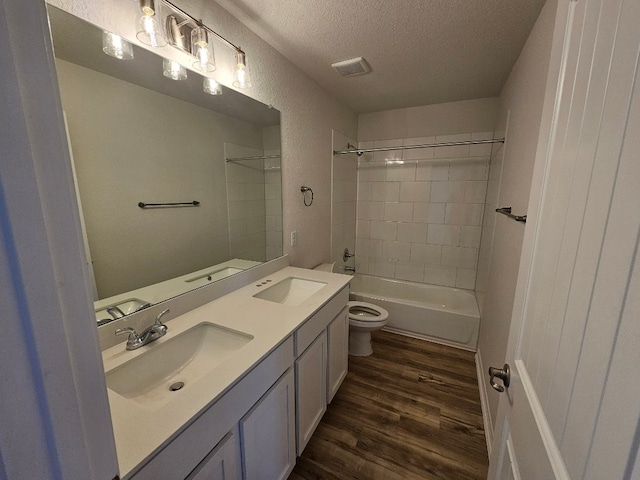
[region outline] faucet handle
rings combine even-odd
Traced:
[[[134,347],[139,345],[142,341],[141,337],[140,337],[133,327],[124,327],[122,328],[118,328],[114,332],[116,336],[124,334],[128,334],[129,336],[127,340],[127,349],[132,349],[129,347]]]
[[[166,314],[170,312],[170,309],[167,309],[158,314],[155,320],[155,325],[164,326],[166,327],[162,321],[161,320],[162,317]]]

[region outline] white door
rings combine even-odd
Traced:
[[[506,361],[511,370],[510,385],[501,395],[489,473],[490,479],[617,479],[638,478],[637,458],[640,435],[640,259],[638,255],[640,223],[640,76],[638,66],[640,47],[640,0],[559,0],[559,18],[566,20],[558,95],[548,126],[548,147],[539,155],[533,182],[541,186],[540,193],[532,193]]]

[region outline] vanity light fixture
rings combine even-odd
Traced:
[[[215,79],[207,77],[203,77],[203,91],[208,94],[213,95],[221,95],[222,91],[221,87]]]
[[[163,63],[163,75],[168,78],[179,81],[187,79],[187,72],[185,68],[176,61],[164,58]]]
[[[130,60],[134,58],[133,48],[131,44],[118,35],[108,31],[104,30],[102,35],[103,51],[107,54],[115,58],[122,60]]]
[[[160,16],[156,8],[155,0],[139,0],[140,8],[142,12],[142,16],[139,18],[136,37],[144,44],[155,47],[160,47],[166,45],[166,40],[156,20]]]
[[[204,72],[213,72],[216,68],[214,57],[213,48],[209,40],[207,31],[203,26],[198,26],[191,31],[192,42],[192,54],[198,59],[192,64],[195,68]]]
[[[238,88],[249,88],[251,84],[245,51],[222,36],[168,0],[138,0],[142,14],[138,24],[137,37],[141,42],[151,46],[162,46],[168,43],[194,57],[193,67],[203,72],[213,72],[216,68],[213,46],[211,40],[215,38],[234,50],[236,65],[234,76],[233,85]],[[164,25],[164,31],[159,29],[159,25]]]
[[[237,48],[235,56],[236,58],[236,69],[235,71],[233,85],[238,88],[242,88],[242,89],[251,87],[251,81],[246,59],[246,54],[239,48]]]

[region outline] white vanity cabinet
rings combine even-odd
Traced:
[[[326,410],[327,402],[326,390],[327,368],[327,334],[324,330],[316,339],[298,358],[295,363],[296,389],[297,408],[296,413],[296,420],[297,454],[301,455]]]
[[[291,368],[260,400],[240,422],[240,429],[243,448],[242,455],[244,476],[244,480],[286,480],[294,467],[296,458],[295,449],[295,411],[294,378],[293,371]]]
[[[348,307],[344,307],[341,312],[337,315],[329,325],[327,329],[328,343],[328,358],[327,381],[327,403],[330,403],[337,392],[348,372],[349,322]]]
[[[234,431],[228,433],[187,478],[186,480],[238,480],[242,478],[241,471],[241,460],[239,436],[238,428],[234,428]]]
[[[348,346],[348,326],[345,331],[343,323],[348,299],[348,287],[345,287],[302,325],[294,334],[296,351],[295,371],[296,375],[296,436],[297,456],[301,455],[326,410],[327,405],[339,387],[346,373],[347,367],[347,359],[344,355]],[[329,396],[329,388],[333,392]]]

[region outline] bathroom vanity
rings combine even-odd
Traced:
[[[170,331],[159,340],[133,351],[126,351],[123,343],[107,348],[103,355],[121,479],[286,479],[295,465],[296,456],[301,454],[347,371],[348,323],[347,309],[349,276],[290,267],[286,267],[167,322]]]

